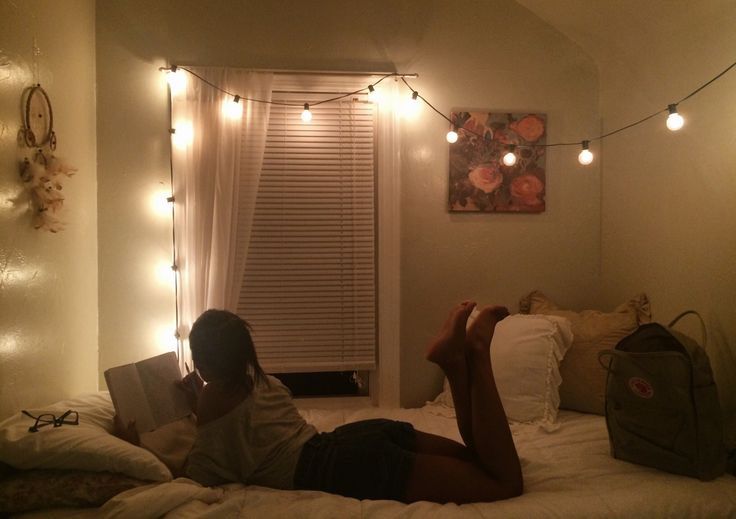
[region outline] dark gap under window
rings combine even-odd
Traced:
[[[344,371],[332,372],[284,373],[270,374],[279,379],[284,385],[288,387],[294,397],[324,397],[347,396],[368,396],[368,372]]]

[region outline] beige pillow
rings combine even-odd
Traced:
[[[640,324],[652,321],[648,297],[642,293],[607,313],[596,310],[585,310],[578,312],[561,309],[545,295],[537,290],[522,298],[519,304],[519,313],[552,315],[566,318],[570,320],[574,337],[571,347],[560,364],[560,373],[562,380],[560,387],[560,408],[603,415],[605,411],[605,392],[606,372],[598,362],[598,351],[614,348],[620,340],[637,329]]]

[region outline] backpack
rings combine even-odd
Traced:
[[[599,361],[607,371],[605,414],[612,456],[616,458],[707,481],[722,475],[725,471],[727,455],[723,435],[723,424],[716,386],[707,353],[695,340],[670,328],[685,315],[694,314],[700,319],[704,346],[706,341],[705,323],[697,312],[690,310],[679,315],[666,327],[656,323],[643,324],[635,332],[621,340],[613,350],[604,350],[599,353]]]

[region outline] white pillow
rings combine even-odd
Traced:
[[[491,345],[491,362],[497,388],[508,419],[519,422],[536,422],[555,423],[560,402],[559,387],[561,380],[559,364],[570,347],[573,337],[569,320],[561,317],[541,315],[512,315],[503,320],[496,326]]]
[[[491,361],[496,384],[507,418],[511,421],[520,422],[553,424],[556,420],[560,401],[559,388],[561,381],[559,364],[570,347],[573,337],[569,320],[563,317],[540,315],[523,315],[518,314],[507,317],[497,324],[491,344]],[[433,402],[448,407],[453,406],[449,385],[445,379],[444,390]]]
[[[79,425],[46,426],[33,433],[27,429],[34,423],[33,419],[19,413],[0,423],[0,461],[20,469],[70,469],[121,473],[141,480],[166,481],[173,479],[170,470],[151,452],[131,444],[111,434],[113,427],[114,409],[107,391],[79,396],[41,408],[27,409],[34,416],[47,412],[59,416],[69,409],[79,412]]]

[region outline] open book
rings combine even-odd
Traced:
[[[183,389],[179,385],[182,377],[175,352],[169,352],[137,362],[111,368],[103,373],[116,411],[125,426],[134,419],[138,434],[148,432],[187,416],[192,413]]]

